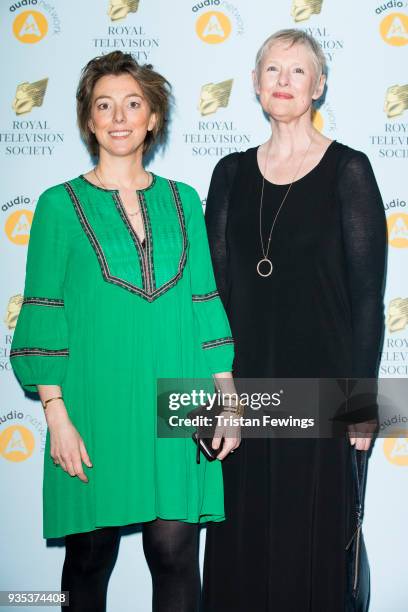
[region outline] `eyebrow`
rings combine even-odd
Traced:
[[[127,95],[126,94],[125,98],[132,97],[138,97],[143,100],[144,99],[143,96],[137,93],[132,93]],[[99,95],[95,100],[95,102],[103,98],[104,99],[113,99],[111,96],[107,95]]]

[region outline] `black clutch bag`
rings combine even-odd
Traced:
[[[346,612],[368,612],[370,597],[370,572],[368,558],[363,536],[362,526],[364,511],[364,501],[368,459],[366,451],[357,451],[353,445],[351,452],[352,476],[355,489],[356,503],[355,509],[356,517],[356,528],[346,548],[347,553],[347,587]]]
[[[205,428],[205,434],[200,435],[200,430],[199,426],[192,435],[192,439],[197,444],[196,463],[200,464],[200,452],[204,455],[208,461],[212,461],[216,459],[218,455],[221,451],[223,446],[224,440],[222,439],[219,449],[212,449],[212,442],[215,431],[216,422],[214,422],[212,426]],[[208,414],[208,403],[193,410],[188,413],[188,417],[207,416]],[[219,414],[222,410],[222,406],[217,405],[216,411],[212,415],[213,419],[215,414]]]

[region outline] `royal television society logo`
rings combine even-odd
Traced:
[[[53,130],[47,119],[19,119],[33,112],[34,118],[39,113],[44,115],[44,109],[43,104],[48,84],[48,77],[31,83],[24,82],[17,85],[15,94],[11,101],[11,107],[17,117],[12,121],[10,127],[5,129],[0,128],[0,148],[6,156],[49,156],[53,154],[58,146],[62,145],[64,141],[64,132]]]
[[[111,21],[103,35],[97,35],[91,39],[91,46],[101,54],[109,53],[116,49],[125,52],[130,52],[138,62],[144,63],[152,60],[152,54],[160,47],[160,40],[156,35],[146,32],[144,24],[140,23],[139,15],[138,11],[139,7],[139,0],[109,0],[107,14]],[[137,14],[138,23],[134,23],[135,14]],[[128,23],[121,23],[126,19]]]
[[[20,43],[27,44],[36,44],[43,40],[50,32],[54,35],[59,34],[61,30],[61,25],[59,17],[55,7],[45,0],[23,0],[20,2],[12,3],[9,7],[9,11],[14,17],[12,24],[12,31],[14,36]],[[25,9],[18,13],[19,9]]]
[[[202,42],[211,45],[215,45],[226,42],[233,35],[241,36],[244,32],[243,21],[237,8],[232,4],[225,0],[205,0],[192,6],[192,12],[198,15],[195,24],[195,30],[198,37]]]
[[[400,86],[401,85],[394,85],[388,88],[386,92],[384,106],[384,111],[388,118],[392,118],[397,117],[403,114],[408,107],[408,84]]]
[[[4,322],[9,330],[14,330],[16,326],[18,318],[23,302],[23,297],[20,293],[10,298],[7,306],[6,313],[4,318]]]
[[[129,13],[136,13],[138,9],[139,5],[139,0],[110,0],[108,8],[108,15],[112,21],[116,21],[124,19],[128,16]]]
[[[388,307],[386,319],[386,324],[388,332],[391,334],[405,330],[408,326],[408,298],[394,298],[389,302]]]
[[[231,120],[227,111],[234,79],[229,79],[217,83],[211,82],[202,86],[199,92],[197,110],[201,118],[191,125],[190,131],[183,133],[183,144],[189,148],[192,157],[204,157],[208,156],[221,157],[233,152],[246,150],[250,146],[251,136],[240,131],[235,122]],[[220,113],[220,117],[210,119],[207,117]]]
[[[308,20],[311,16],[316,14],[320,14],[322,8],[323,0],[293,0],[291,11],[291,15],[293,19],[296,23],[301,22]]]
[[[298,24],[301,29],[316,39],[320,45],[324,53],[328,63],[333,62],[339,52],[341,53],[344,48],[344,39],[331,32],[325,23],[321,21],[321,16],[323,0],[293,0],[290,14],[296,25]],[[309,26],[305,23],[311,20]]]
[[[228,80],[217,83],[210,83],[202,86],[200,94],[198,109],[203,117],[214,113],[221,107],[226,108],[228,105],[233,83],[233,79]]]
[[[386,329],[387,333],[384,342],[383,352],[381,356],[380,373],[380,377],[402,377],[406,378],[408,375],[408,298],[396,297],[389,301],[386,311]]]
[[[408,467],[408,430],[404,429],[399,429],[392,432],[395,437],[385,439],[383,447],[384,454],[387,460],[392,464],[399,467]]]
[[[15,112],[16,115],[21,115],[30,113],[33,108],[42,106],[48,82],[48,77],[32,83],[25,82],[18,85],[16,90],[16,94],[12,104],[12,108]]]
[[[378,154],[380,158],[395,158],[404,159],[408,158],[408,122],[404,122],[404,114],[408,107],[408,84],[394,84],[385,90],[383,110],[388,120],[384,125],[384,129],[382,133],[369,136],[370,144],[378,147]]]

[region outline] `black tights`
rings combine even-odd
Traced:
[[[194,524],[167,520],[157,519],[143,525],[143,546],[146,559],[152,576],[153,590],[153,612],[197,612],[199,606],[200,584],[198,557],[198,526]],[[119,546],[120,532],[118,527],[108,527],[93,531],[66,536],[66,554],[63,569],[61,590],[70,591],[70,605],[61,609],[73,612],[104,612],[106,608],[106,596],[109,578],[115,563]]]

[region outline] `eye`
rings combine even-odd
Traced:
[[[277,69],[277,67],[272,65],[267,67],[267,71],[276,71]]]
[[[295,72],[297,73],[304,74],[304,70],[302,68],[298,67],[296,69],[295,67]]]
[[[98,110],[106,110],[110,107],[109,106],[108,102],[102,102],[97,105]]]
[[[130,108],[135,109],[139,108],[141,106],[140,101],[136,100],[131,100],[129,103]]]

